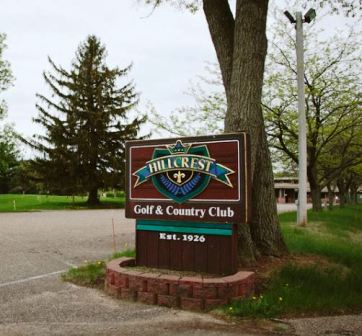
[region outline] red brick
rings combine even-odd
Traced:
[[[218,295],[217,287],[207,286],[208,287],[195,286],[197,285],[193,286],[193,297],[196,298],[201,298],[216,299]]]
[[[172,308],[172,307],[174,308],[179,306],[178,298],[174,296],[168,295],[158,295],[157,298],[157,304],[161,306],[164,306]]]
[[[159,293],[158,287],[159,285],[159,279],[157,278],[148,278],[147,283],[147,291],[149,292],[153,292],[157,294]]]
[[[229,283],[230,293],[230,297],[236,297],[240,295],[239,292],[239,284],[237,283],[231,283],[230,285]]]
[[[253,294],[255,287],[255,282],[253,281],[244,281],[239,284],[238,296],[249,296]]]
[[[181,309],[196,311],[202,311],[204,308],[203,300],[202,299],[190,298],[186,298],[182,297],[180,300],[180,305]]]
[[[147,291],[147,279],[146,277],[134,276],[129,276],[128,284],[128,288],[132,289],[136,291]]]
[[[209,286],[216,287],[221,287],[225,286],[225,280],[224,282],[223,278],[203,278],[203,286],[205,287]]]
[[[221,299],[230,298],[232,295],[232,288],[230,287],[225,283],[224,286],[220,287],[217,287],[218,294],[218,298]]]
[[[120,259],[116,259],[114,260],[113,260],[107,263],[107,269],[113,271],[117,272],[120,271],[119,260]]]
[[[154,293],[152,293],[140,291],[140,292],[137,293],[137,301],[147,304],[152,304],[152,305],[156,304],[157,300],[157,295]]]
[[[112,286],[115,282],[115,273],[113,271],[109,270],[109,272],[107,269],[106,281],[108,284],[112,284]]]
[[[177,295],[177,290],[180,277],[179,276],[171,275],[160,275],[159,278],[159,293],[163,295]]]
[[[128,288],[128,276],[121,274],[116,274],[114,284],[115,282],[115,285],[121,288]]]
[[[137,300],[136,299],[137,292],[135,290],[131,289],[122,288],[121,291],[121,299],[129,300],[133,301]]]
[[[182,277],[180,280],[181,283],[191,285],[202,284],[203,280],[201,276],[197,276],[193,277]]]
[[[144,272],[132,270],[132,268],[121,268],[120,271],[123,274],[127,274],[129,276],[139,276],[144,273]]]
[[[170,283],[169,289],[169,293],[170,295],[177,296],[179,284],[177,283]]]
[[[164,280],[168,283],[174,283],[176,282],[177,284],[180,279],[180,276],[170,275],[165,275],[163,274],[158,277],[162,280]]]
[[[156,288],[157,293],[163,295],[169,295],[170,284],[168,282],[160,280],[159,278]]]
[[[178,296],[187,298],[192,297],[192,291],[193,293],[192,286],[192,285],[181,283],[183,282],[180,282],[177,289],[177,294]]]
[[[158,293],[156,294],[167,295],[175,295],[178,284],[179,277],[178,276],[166,275],[161,275],[157,278],[150,279],[151,283],[149,287],[155,288],[153,289]]]
[[[206,310],[210,310],[215,308],[229,303],[229,300],[227,299],[205,299],[205,305],[204,309]]]
[[[120,296],[120,292],[122,290],[118,287],[117,287],[114,285],[108,283],[107,282],[105,287],[108,294],[118,297]]]
[[[230,283],[234,283],[246,280],[247,279],[250,277],[251,277],[255,274],[253,272],[249,272],[241,271],[229,276],[226,276],[222,278],[225,282]]]

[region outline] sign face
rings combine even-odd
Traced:
[[[216,136],[181,138],[141,141],[130,141],[126,143],[126,155],[127,159],[126,172],[126,217],[141,219],[179,220],[203,221],[225,223],[247,222],[250,216],[248,208],[249,188],[247,183],[249,162],[248,157],[248,138],[245,133],[239,133]]]

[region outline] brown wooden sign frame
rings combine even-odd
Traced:
[[[245,223],[250,221],[250,186],[248,182],[250,173],[249,144],[249,136],[244,132],[225,134],[213,136],[187,137],[140,141],[126,141],[126,217],[140,219],[171,220],[184,220],[200,222],[235,223]],[[193,148],[200,146],[206,146],[210,156],[204,160],[222,168],[229,168],[234,173],[228,173],[232,187],[226,185],[225,181],[216,181],[217,177],[212,180],[200,194],[181,203],[176,202],[158,191],[150,179],[141,184],[137,185],[143,176],[139,177],[136,172],[141,170],[153,160],[152,154],[157,149],[171,148],[176,152],[178,144],[181,151],[186,151],[186,146]]]

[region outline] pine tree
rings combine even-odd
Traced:
[[[130,70],[130,66],[123,69],[117,67],[111,69],[105,64],[106,50],[97,37],[91,35],[78,47],[70,72],[57,65],[49,58],[52,72],[44,72],[44,78],[52,92],[52,100],[41,94],[36,95],[40,101],[36,106],[39,112],[39,116],[33,120],[44,127],[46,131],[45,135],[34,135],[32,140],[26,142],[41,154],[33,162],[34,167],[50,192],[66,194],[88,193],[88,204],[93,205],[99,203],[98,189],[117,185],[123,187],[123,177],[125,153],[125,140],[136,139],[141,124],[145,122],[145,117],[136,117],[132,121],[128,120],[127,114],[139,101],[132,81],[119,88],[117,84],[118,80],[127,76]]]

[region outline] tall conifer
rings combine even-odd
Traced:
[[[39,102],[36,106],[39,112],[38,117],[33,120],[45,128],[45,135],[34,135],[32,140],[26,142],[37,150],[40,155],[32,162],[34,166],[46,185],[49,191],[72,195],[82,192],[88,192],[88,203],[92,205],[99,203],[98,189],[123,184],[124,154],[125,140],[136,139],[141,124],[145,121],[145,117],[137,117],[130,121],[126,114],[139,102],[134,86],[131,81],[119,88],[118,80],[127,76],[131,67],[123,68],[110,68],[105,64],[106,50],[97,37],[89,36],[84,43],[80,44],[69,72],[48,58],[53,71],[44,73],[44,78],[52,92],[51,98],[38,94]]]

